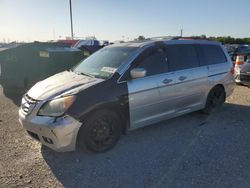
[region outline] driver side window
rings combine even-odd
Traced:
[[[162,48],[158,47],[145,53],[138,63],[137,64],[136,68],[143,68],[147,71],[146,76],[150,76],[168,72],[168,66],[166,52],[164,48]]]

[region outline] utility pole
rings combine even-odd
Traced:
[[[73,41],[74,37],[73,28],[72,13],[72,7],[71,0],[69,0],[70,8],[70,14],[71,28],[71,38]]]

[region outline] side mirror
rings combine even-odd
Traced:
[[[143,68],[135,68],[131,70],[130,73],[131,78],[136,79],[137,78],[141,78],[146,76],[146,72],[148,72]]]

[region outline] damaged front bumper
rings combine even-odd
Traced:
[[[22,125],[27,131],[31,137],[52,149],[56,151],[62,152],[71,151],[75,150],[77,135],[81,124],[82,123],[67,115],[63,117],[55,118],[56,117],[34,116],[29,116],[24,115],[21,109],[19,111],[19,120]]]

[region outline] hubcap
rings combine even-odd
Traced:
[[[104,118],[100,120],[98,120],[96,121],[94,126],[93,127],[91,137],[93,143],[98,146],[106,145],[110,143],[112,141],[113,137],[113,123],[110,118]]]

